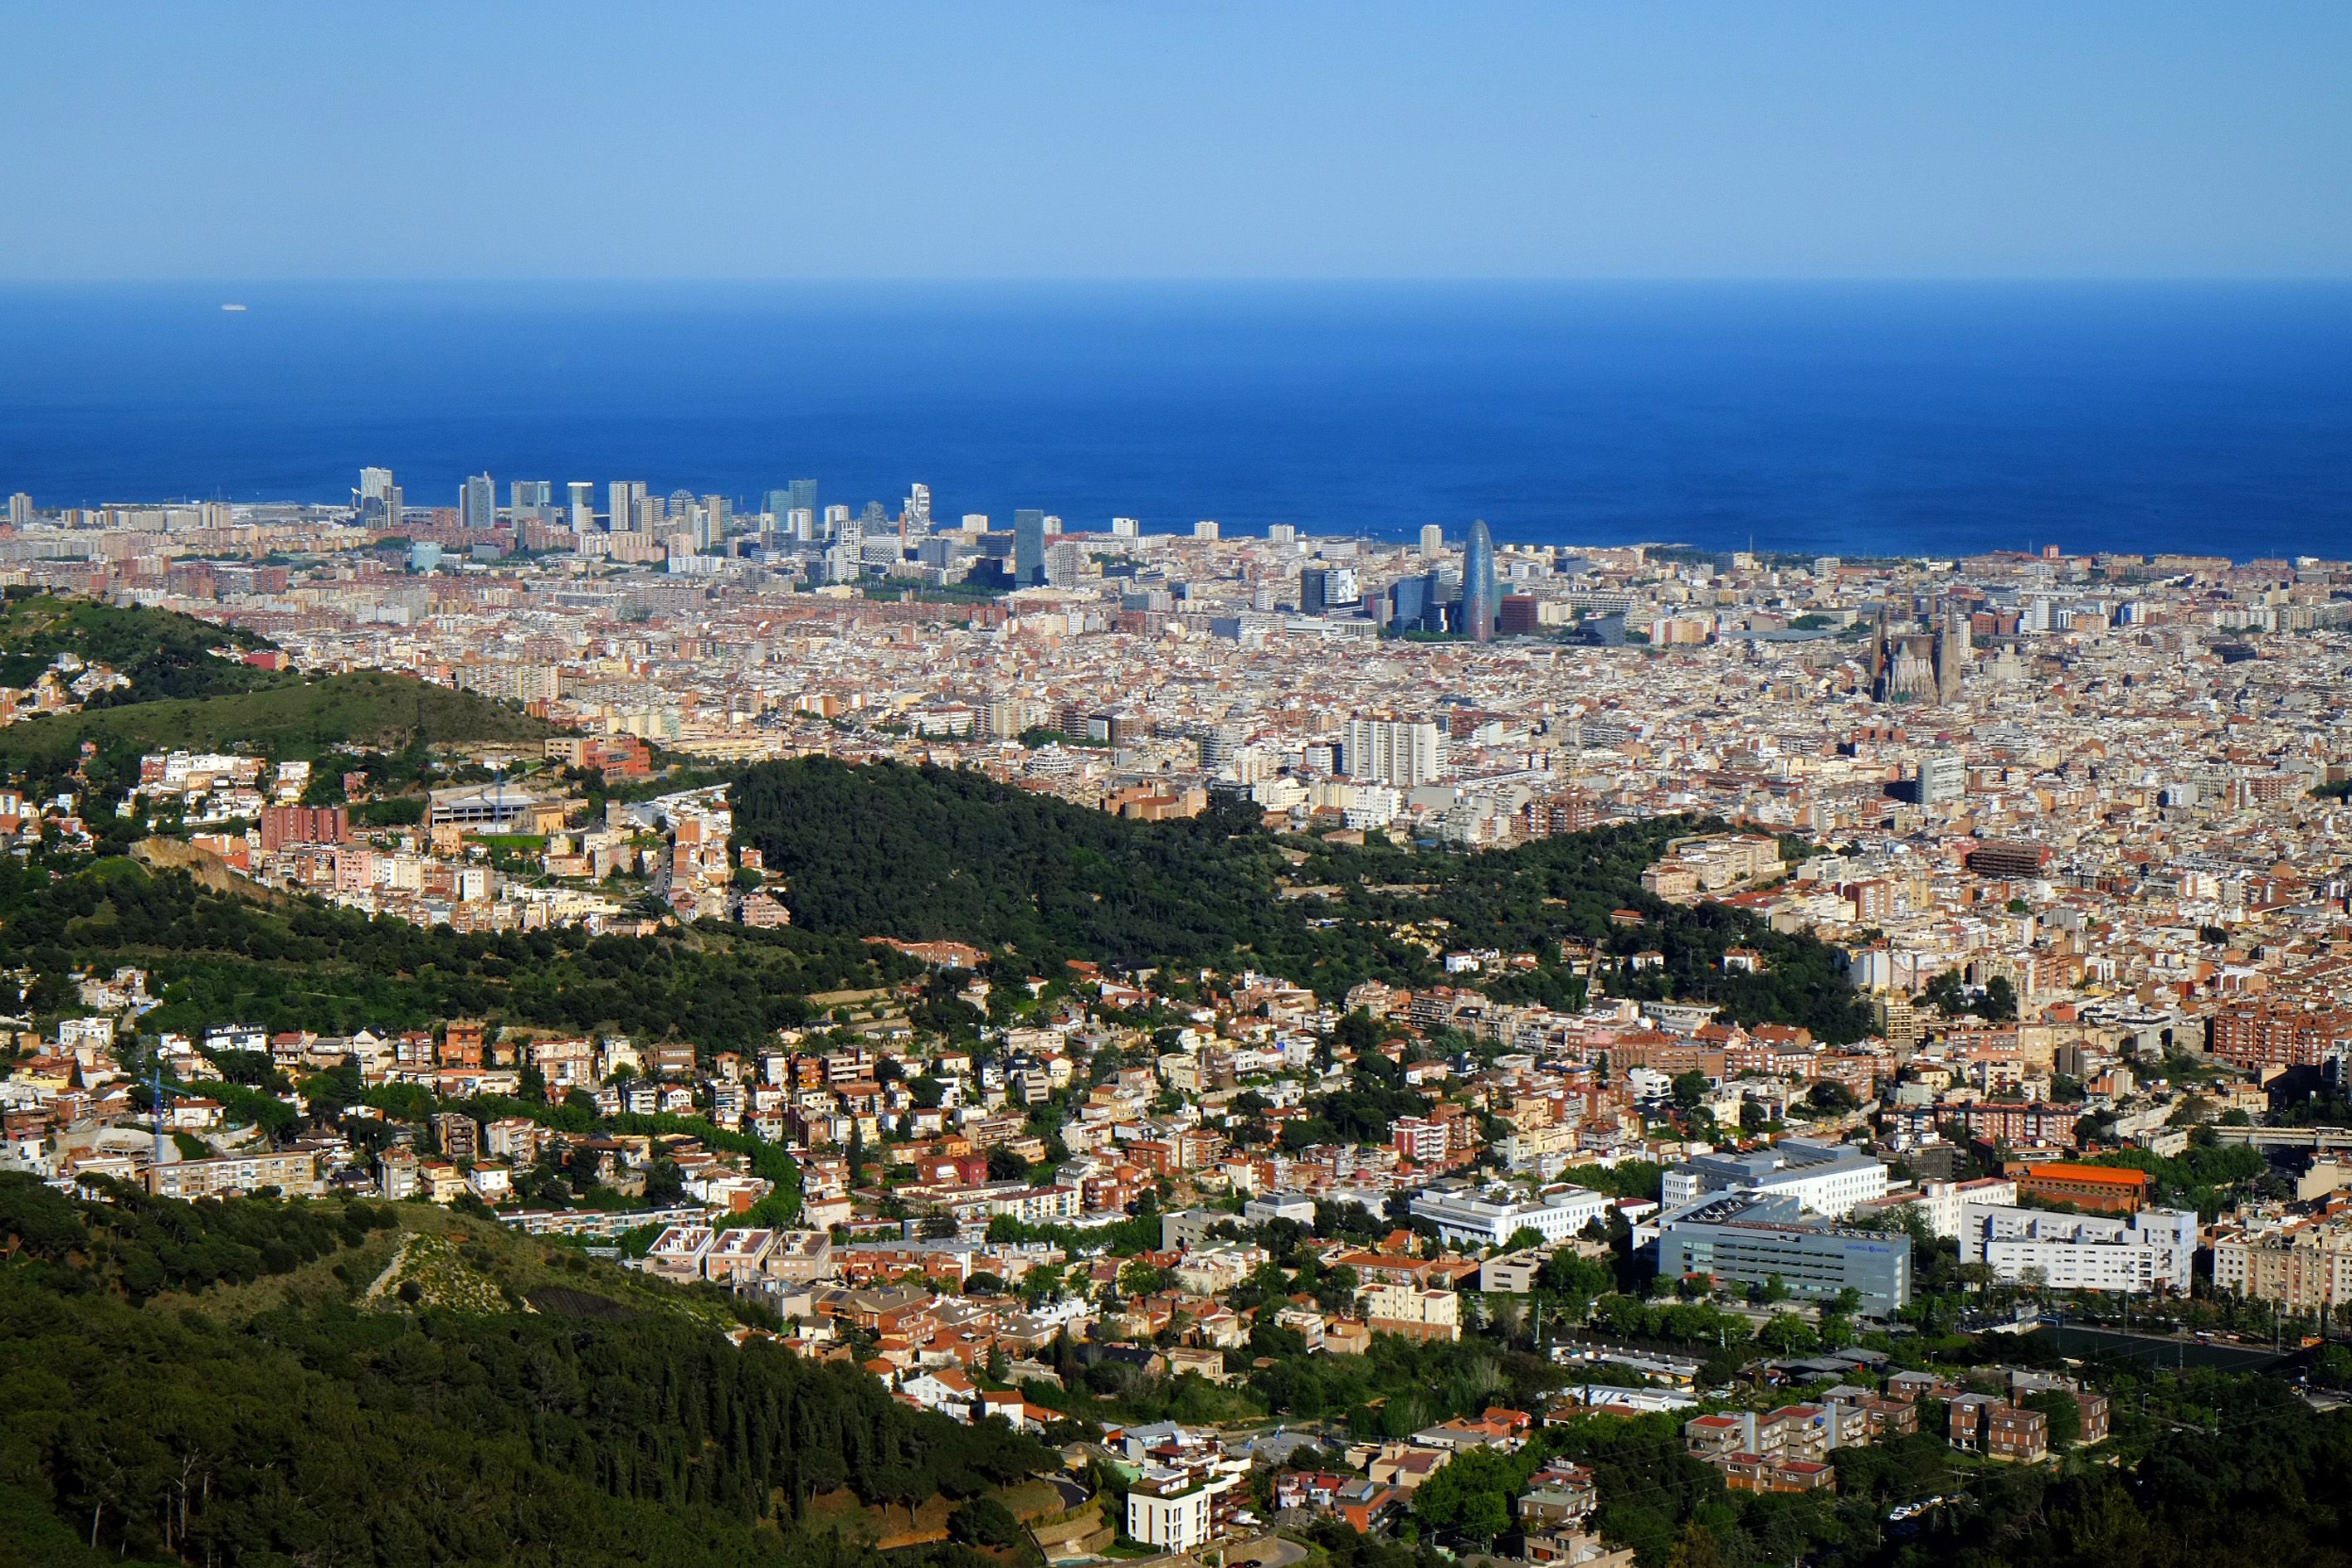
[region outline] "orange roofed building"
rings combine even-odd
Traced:
[[[2152,1179],[2146,1172],[2121,1168],[2069,1163],[2028,1164],[2015,1174],[2020,1197],[2070,1203],[2081,1211],[2108,1214],[2135,1214],[2144,1205]]]

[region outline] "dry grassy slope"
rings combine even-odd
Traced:
[[[152,837],[134,843],[130,851],[131,858],[154,870],[182,870],[208,890],[268,905],[290,905],[299,901],[235,873],[220,856],[177,839]]]
[[[228,1321],[240,1321],[289,1303],[321,1304],[361,1300],[386,1273],[397,1251],[408,1247],[422,1303],[479,1310],[513,1310],[539,1291],[557,1287],[633,1311],[682,1313],[721,1330],[734,1326],[732,1318],[717,1299],[679,1289],[566,1247],[522,1236],[499,1224],[418,1203],[389,1205],[400,1221],[400,1232],[373,1232],[365,1246],[315,1261],[288,1274],[157,1300],[160,1310],[194,1309]],[[404,1310],[396,1289],[404,1272],[387,1280],[373,1303],[383,1310]]]
[[[846,1539],[865,1541],[885,1550],[949,1540],[948,1519],[958,1503],[938,1495],[911,1510],[903,1506],[868,1506],[845,1487],[813,1499],[806,1521],[820,1531],[838,1528]],[[1034,1479],[995,1491],[994,1495],[1024,1521],[1051,1517],[1064,1509],[1059,1492],[1045,1479]]]

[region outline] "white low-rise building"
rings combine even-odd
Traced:
[[[1282,1219],[1311,1226],[1315,1220],[1315,1199],[1309,1194],[1292,1192],[1275,1192],[1247,1200],[1244,1206],[1244,1218],[1255,1225]]]
[[[1413,1217],[1431,1220],[1447,1242],[1474,1247],[1500,1247],[1523,1228],[1535,1231],[1546,1243],[1557,1246],[1580,1235],[1590,1223],[1604,1222],[1612,1201],[1605,1195],[1575,1186],[1538,1194],[1506,1186],[1479,1189],[1465,1184],[1440,1182],[1413,1195],[1410,1211]]]
[[[2193,1212],[2149,1208],[2131,1216],[2087,1215],[1974,1203],[1964,1207],[1959,1237],[1961,1262],[1986,1264],[2003,1281],[2037,1283],[2053,1288],[2131,1292],[2168,1290],[2188,1293],[2199,1239],[2199,1219]]]
[[[1906,1205],[1922,1214],[1934,1236],[1942,1240],[1959,1237],[1966,1209],[1969,1204],[2003,1206],[2016,1204],[2017,1185],[2013,1177],[1986,1177],[1964,1181],[1933,1181],[1923,1184],[1918,1195]]]
[[[1131,1540],[1171,1552],[1186,1552],[1207,1542],[1211,1536],[1213,1492],[1204,1479],[1179,1471],[1160,1471],[1150,1468],[1128,1491],[1126,1533]]]
[[[1792,1138],[1757,1151],[1702,1155],[1664,1173],[1661,1205],[1669,1212],[1717,1194],[1734,1194],[1759,1198],[1795,1197],[1805,1211],[1834,1217],[1848,1216],[1857,1205],[1882,1198],[1887,1190],[1887,1168],[1869,1153],[1849,1146]]]

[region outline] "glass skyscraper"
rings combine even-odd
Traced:
[[[1017,509],[1014,513],[1013,538],[1013,574],[1016,585],[1024,587],[1044,583],[1045,571],[1045,515],[1041,509]]]
[[[1481,520],[1472,523],[1465,552],[1463,584],[1463,631],[1477,643],[1490,642],[1495,636],[1499,612],[1499,597],[1493,542],[1487,525]]]

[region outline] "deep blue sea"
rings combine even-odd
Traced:
[[[625,478],[751,500],[790,478],[816,477],[824,501],[896,503],[911,479],[930,483],[940,516],[1040,505],[1083,528],[1123,513],[1170,530],[1205,517],[1252,532],[1272,522],[1396,536],[1484,516],[1501,538],[1560,542],[1654,540],[1860,555],[2034,546],[2352,556],[2352,285],[342,286],[0,288],[0,486],[52,505],[179,497],[341,499],[368,463],[394,467],[412,504],[452,504],[464,473],[568,481]]]

